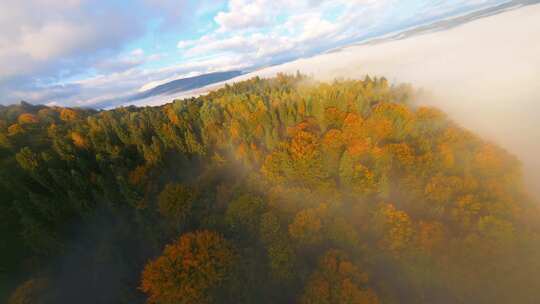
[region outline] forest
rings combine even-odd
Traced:
[[[317,304],[444,303],[537,303],[540,296],[540,218],[538,206],[523,186],[520,161],[510,153],[456,124],[438,109],[415,105],[416,90],[410,85],[389,83],[384,77],[320,83],[304,75],[282,75],[269,79],[255,78],[228,86],[200,97],[180,100],[158,107],[122,107],[110,111],[25,104],[0,106],[0,302],[10,304],[97,303],[185,304],[192,303],[309,303]]]

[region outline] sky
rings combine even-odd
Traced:
[[[0,5],[0,104],[16,103],[22,100],[33,103],[70,106],[91,106],[100,102],[146,90],[171,80],[212,72],[232,70],[249,70],[317,54],[326,50],[457,15],[507,2],[502,0],[197,0],[1,0]]]

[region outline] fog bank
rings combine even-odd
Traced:
[[[272,76],[279,72],[293,73],[298,71],[326,81],[341,77],[362,78],[367,74],[385,77],[393,82],[408,82],[431,93],[433,97],[420,102],[441,108],[453,119],[465,127],[501,145],[522,160],[527,183],[536,195],[540,196],[540,5],[531,5],[492,16],[478,19],[451,29],[413,36],[405,39],[348,47],[338,51],[292,62],[257,71],[229,81],[233,82],[259,75],[265,77]]]
[[[324,81],[330,81],[336,78],[363,78],[366,74],[385,77],[394,83],[407,82],[430,93],[434,97],[421,100],[424,104],[435,106],[445,111],[452,119],[474,132],[499,144],[522,160],[527,184],[535,195],[540,199],[540,4],[526,6],[475,20],[449,29],[411,36],[401,40],[393,40],[347,47],[336,51],[259,70],[227,81],[173,96],[179,98],[196,96],[221,87],[225,83],[237,82],[257,76],[271,77],[280,72],[291,73],[298,71]],[[170,102],[170,98],[159,97],[140,101],[137,105],[156,105]]]

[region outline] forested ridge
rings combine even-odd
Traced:
[[[540,224],[537,204],[528,197],[522,183],[520,161],[503,149],[458,126],[437,109],[417,106],[413,102],[415,92],[409,85],[391,85],[382,77],[320,83],[301,75],[280,75],[271,79],[255,78],[220,89],[201,97],[175,101],[161,107],[127,107],[106,111],[29,105],[0,106],[0,301],[10,304],[35,303],[329,303],[538,303],[540,288]]]

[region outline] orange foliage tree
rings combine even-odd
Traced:
[[[412,221],[406,212],[398,210],[391,204],[386,204],[380,210],[383,220],[383,227],[384,235],[381,241],[381,246],[394,254],[399,255],[404,250],[406,250],[412,241],[415,233]]]
[[[81,133],[74,131],[72,132],[71,133],[71,138],[75,146],[82,149],[87,149],[89,145],[88,144],[87,140]]]
[[[379,299],[375,292],[366,286],[369,278],[368,275],[347,259],[343,252],[335,250],[330,250],[321,258],[317,269],[311,276],[304,290],[300,303],[305,304],[338,304],[343,303],[366,304],[379,304]]]
[[[7,304],[40,304],[51,303],[50,294],[50,290],[47,289],[51,286],[49,280],[42,278],[33,278],[26,281],[15,289],[8,300]]]
[[[39,122],[39,118],[36,115],[28,113],[24,113],[18,116],[18,123],[22,125],[25,124],[34,124]]]
[[[166,246],[162,255],[147,264],[143,271],[140,289],[148,295],[148,302],[157,304],[170,303],[182,304],[207,303],[212,302],[219,288],[228,279],[234,264],[234,252],[230,243],[217,233],[209,231],[199,231],[184,234],[175,242]]]
[[[60,114],[60,118],[65,121],[72,121],[77,119],[79,115],[78,114],[75,110],[65,108],[61,110]]]

